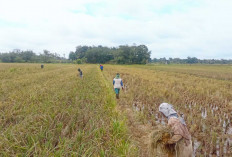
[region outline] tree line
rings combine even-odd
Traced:
[[[221,60],[217,59],[199,59],[195,57],[187,57],[187,59],[173,58],[166,59],[165,56],[164,58],[160,58],[160,59],[155,58],[150,61],[151,63],[164,64],[232,64],[232,59],[219,59]]]
[[[144,64],[148,63],[165,64],[232,64],[232,59],[199,59],[195,57],[187,57],[186,59],[174,58],[155,58],[151,59],[150,56],[151,52],[146,45],[137,45],[139,46],[134,45],[130,46],[126,45],[122,45],[118,47],[109,47],[98,45],[100,46],[77,46],[75,50],[69,53],[69,57],[67,60],[64,55],[63,57],[56,53],[52,53],[48,50],[44,50],[42,54],[37,54],[30,50],[23,51],[16,49],[10,52],[4,53],[0,53],[0,62],[13,63],[15,62],[20,63],[27,63],[25,62],[32,63],[79,63],[77,64],[86,63],[99,63],[103,64],[107,63],[112,64]]]
[[[149,51],[146,45],[141,45],[135,46],[137,45],[130,46],[126,45],[122,45],[118,47],[107,47],[99,45],[100,46],[77,46],[75,52],[70,52],[69,55],[69,59],[73,61],[77,61],[77,63],[85,62],[90,63],[102,63],[123,64],[145,64],[149,62],[150,58],[151,51]]]
[[[67,61],[67,59],[63,57],[56,53],[52,53],[47,50],[44,50],[43,53],[38,55],[31,50],[22,51],[18,49],[16,49],[11,52],[5,53],[0,53],[0,60],[1,62],[10,63],[30,63],[66,63]]]

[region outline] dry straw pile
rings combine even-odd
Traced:
[[[170,157],[175,156],[175,145],[173,144],[171,145],[167,143],[170,138],[172,137],[173,133],[169,127],[160,125],[161,126],[158,126],[156,130],[153,131],[150,135],[150,147],[149,145],[150,152],[150,156],[168,156]]]

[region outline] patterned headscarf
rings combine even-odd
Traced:
[[[115,79],[119,79],[120,78],[120,74],[118,73],[117,72]]]

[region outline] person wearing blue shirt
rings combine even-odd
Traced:
[[[100,65],[100,68],[102,72],[103,70],[103,65]]]

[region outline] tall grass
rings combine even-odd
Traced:
[[[80,79],[77,75],[77,67],[73,65],[45,65],[45,69],[40,69],[39,65],[34,64],[1,64],[0,73],[1,80],[0,93],[0,156],[136,156],[136,151],[127,134],[127,129],[124,122],[124,118],[115,109],[116,103],[114,99],[113,94],[102,78],[97,66],[93,65],[84,65],[80,66],[84,74],[84,78]]]

